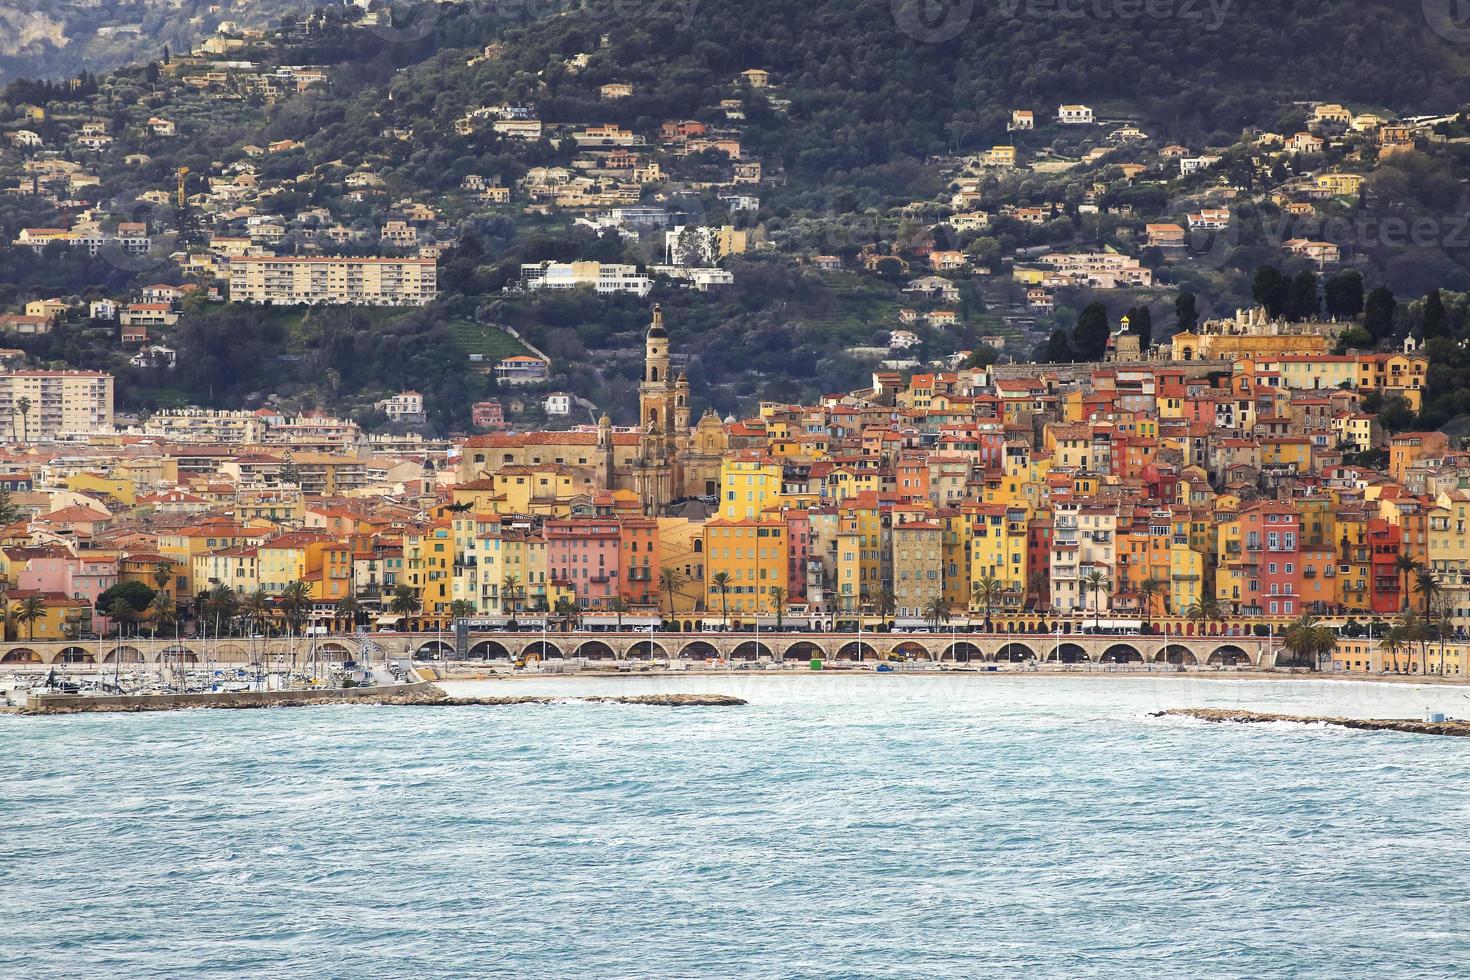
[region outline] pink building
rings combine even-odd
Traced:
[[[618,520],[611,518],[595,519],[560,519],[547,521],[543,527],[547,545],[547,564],[551,580],[569,584],[584,607],[605,608],[619,591],[619,574],[621,543],[621,532]]]
[[[793,510],[785,513],[787,528],[788,573],[787,577],[788,587],[788,600],[805,599],[807,593],[806,584],[806,571],[811,552],[811,527],[807,511]]]
[[[17,579],[18,590],[42,593],[58,593],[72,599],[81,599],[94,606],[99,596],[118,582],[118,558],[115,554],[78,556],[53,548],[49,553],[31,557]],[[104,635],[113,623],[108,618],[95,614],[92,621],[96,632]]]

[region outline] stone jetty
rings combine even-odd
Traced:
[[[1441,722],[1418,721],[1401,719],[1363,719],[1325,716],[1304,716],[1259,712],[1235,709],[1197,708],[1178,708],[1152,713],[1149,717],[1189,717],[1208,722],[1254,724],[1276,722],[1285,722],[1305,724],[1321,724],[1366,731],[1387,731],[1416,734],[1456,737],[1470,737],[1470,722],[1459,720],[1448,720]]]

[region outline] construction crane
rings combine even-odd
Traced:
[[[184,166],[177,169],[177,206],[181,209],[185,208],[186,204],[186,177],[190,171],[188,167]]]

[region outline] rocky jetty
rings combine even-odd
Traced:
[[[1457,737],[1470,737],[1470,721],[1448,720],[1441,722],[1425,722],[1401,719],[1363,719],[1323,716],[1304,716],[1259,712],[1236,709],[1192,708],[1177,708],[1153,713],[1149,717],[1189,717],[1208,722],[1254,724],[1276,722],[1308,724],[1322,724],[1364,731],[1389,731],[1416,734]]]

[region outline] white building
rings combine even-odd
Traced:
[[[1058,120],[1061,125],[1090,125],[1094,123],[1094,116],[1093,111],[1089,106],[1077,104],[1069,105],[1059,105]]]
[[[543,408],[547,415],[562,417],[571,415],[572,399],[569,394],[562,392],[554,392],[546,396],[543,403]]]
[[[397,421],[407,418],[421,418],[424,414],[424,403],[422,394],[416,391],[409,390],[379,401],[375,403],[374,408],[384,412],[392,421]]]
[[[522,264],[521,286],[527,290],[591,288],[603,296],[619,292],[630,293],[642,297],[652,289],[652,280],[639,272],[635,265],[586,261],[564,263],[548,261],[542,263]]]
[[[12,441],[35,441],[52,439],[64,433],[112,432],[114,422],[114,378],[103,372],[28,370],[0,374],[0,432]]]

